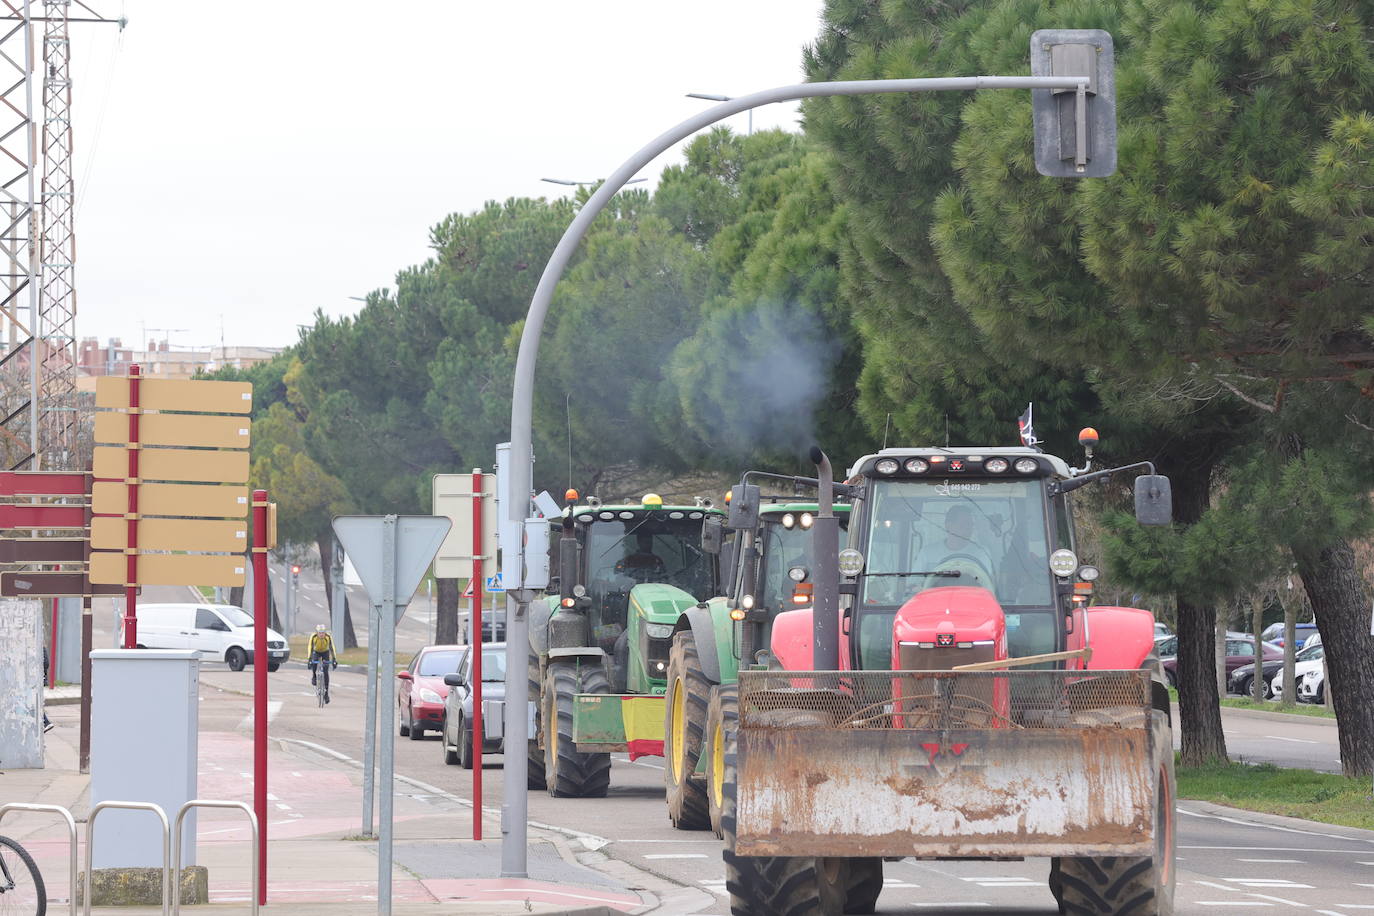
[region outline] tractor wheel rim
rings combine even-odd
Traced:
[[[675,782],[683,782],[685,765],[685,740],[686,734],[684,686],[680,677],[673,681],[673,698],[671,708],[671,737],[673,745],[671,759],[672,772]]]
[[[557,717],[556,712],[552,715],[546,715],[546,726],[547,742],[552,751],[552,758],[556,762],[558,758],[558,736]]]
[[[724,752],[723,727],[721,723],[716,722],[712,736],[712,751],[711,758],[712,770],[710,783],[713,801],[718,808],[723,805],[724,767]]]

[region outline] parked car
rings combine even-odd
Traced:
[[[253,617],[237,606],[189,603],[184,604],[139,604],[136,608],[136,644],[138,648],[173,649],[194,649],[202,659],[226,662],[231,670],[240,671],[254,660],[255,631]],[[276,671],[290,655],[289,645],[281,634],[269,628],[267,633],[268,649],[268,671]]]
[[[1283,622],[1277,622],[1265,628],[1261,633],[1261,638],[1282,648],[1284,644],[1284,638],[1285,630]],[[1311,636],[1317,634],[1317,627],[1314,621],[1305,623],[1297,623],[1295,627],[1295,636],[1298,647],[1305,646],[1305,641]]]
[[[448,689],[443,680],[444,676],[457,671],[467,647],[461,644],[425,646],[415,655],[406,669],[397,673],[397,702],[399,709],[399,735],[421,740],[426,729],[441,729],[444,711],[444,702]]]
[[[1173,632],[1167,624],[1159,621],[1154,622],[1154,634],[1156,640],[1173,635]]]
[[[1250,696],[1253,682],[1253,663],[1237,667],[1229,676],[1228,689],[1230,693],[1246,696]],[[1273,694],[1272,680],[1282,669],[1282,658],[1274,660],[1266,660],[1263,665],[1263,676],[1265,685],[1264,694],[1266,698],[1272,698]],[[1308,645],[1295,654],[1295,663],[1321,658],[1320,641],[1319,636],[1309,637]],[[1315,655],[1309,650],[1316,649]]]
[[[1226,639],[1225,660],[1228,682],[1232,671],[1239,667],[1254,660],[1254,637],[1246,633],[1228,632]],[[1156,642],[1156,651],[1160,658],[1169,685],[1177,685],[1177,635]],[[1267,661],[1271,659],[1282,660],[1282,650],[1268,643],[1262,643],[1262,658]]]
[[[1295,679],[1300,685],[1303,679],[1314,671],[1320,672],[1322,668],[1322,659],[1324,655],[1324,649],[1319,645],[1301,651],[1295,658],[1301,659],[1295,662],[1294,675]],[[1281,669],[1271,680],[1271,690],[1273,698],[1277,700],[1283,697],[1285,688],[1283,675]]]
[[[459,764],[469,770],[474,766],[472,725],[473,719],[472,652],[465,652],[458,671],[445,677],[444,682],[449,687],[441,736],[444,761],[448,765]],[[504,643],[484,644],[482,651],[483,753],[503,753],[502,728],[500,724],[488,722],[492,715],[499,716],[504,701],[506,648]]]
[[[1320,704],[1325,704],[1324,673],[1323,668],[1317,668],[1299,680],[1298,699],[1301,702]]]
[[[1302,644],[1302,648],[1305,649],[1314,646],[1318,646],[1322,644],[1321,634],[1318,632],[1310,635]]]

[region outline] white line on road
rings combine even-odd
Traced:
[[[1215,820],[1247,827],[1253,827],[1257,826],[1256,822],[1242,819],[1210,814],[1189,810],[1181,805],[1176,807],[1177,813],[1197,818]],[[1278,826],[1273,824],[1263,824],[1268,830],[1312,836],[1318,836],[1349,841],[1354,838],[1343,835]],[[1212,848],[1225,848],[1223,847],[1208,847]]]
[[[1286,741],[1296,743],[1303,743],[1316,744],[1320,742],[1307,739],[1303,739],[1280,736],[1265,735],[1264,737],[1276,740]]]
[[[1289,859],[1255,858],[1238,858],[1237,862],[1254,863],[1271,863],[1294,864],[1305,864],[1303,860]]]
[[[675,854],[645,854],[642,858],[655,860],[666,859],[704,859],[708,856],[703,853],[679,853]]]
[[[1374,910],[1374,904],[1336,904],[1335,906],[1342,909]]]
[[[1283,888],[1312,889],[1311,885],[1297,883],[1284,879],[1250,878],[1224,878],[1225,881],[1248,887]]]
[[[1268,895],[1256,893],[1249,894],[1249,896],[1300,908],[1306,908],[1307,904]]]
[[[1251,906],[1268,907],[1273,905],[1269,903],[1253,903],[1249,901],[1198,901],[1198,905],[1203,906]]]

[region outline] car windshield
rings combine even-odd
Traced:
[[[482,682],[504,682],[506,669],[506,654],[504,649],[498,650],[483,650],[482,657]]]
[[[412,673],[421,676],[436,677],[457,672],[464,650],[440,650],[421,653],[418,666],[419,670]]]
[[[222,606],[215,608],[232,627],[249,627],[253,626],[253,618],[248,614],[239,608],[230,606]]]
[[[597,643],[610,652],[626,625],[630,589],[640,583],[659,583],[677,586],[699,600],[711,598],[715,591],[714,565],[701,546],[702,519],[672,518],[673,510],[631,512],[622,510],[629,518],[600,519],[586,526],[584,538],[586,585],[592,604],[592,622]]]
[[[1054,651],[1058,632],[1051,610],[1053,598],[1043,486],[1039,480],[983,480],[952,483],[947,480],[878,480],[868,521],[869,535],[860,602],[862,610],[899,607],[922,590],[944,586],[979,586],[991,590],[1004,608],[1026,608],[1006,615],[1009,649],[1013,657]],[[863,668],[886,668],[890,658],[892,613],[863,613],[860,625],[860,650]]]
[[[1296,654],[1295,659],[1298,661],[1309,661],[1320,660],[1324,658],[1324,652],[1321,644],[1317,644],[1303,649]]]

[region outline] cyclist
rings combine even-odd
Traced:
[[[312,673],[312,686],[316,685],[318,676],[322,672],[324,679],[324,702],[329,703],[329,671],[338,667],[331,635],[324,624],[319,624],[310,639],[308,648],[309,666]]]

